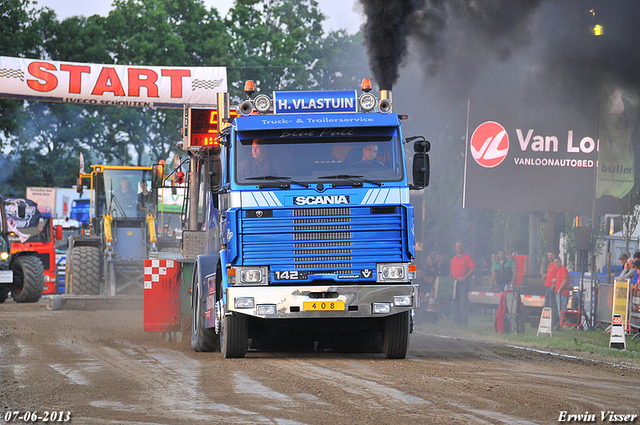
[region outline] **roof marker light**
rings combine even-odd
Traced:
[[[372,84],[370,79],[368,78],[364,78],[362,81],[361,86],[361,90],[365,93],[367,93],[371,91],[372,89]]]
[[[252,95],[256,92],[256,86],[254,81],[252,80],[248,80],[245,82],[244,91],[248,97],[250,99]]]

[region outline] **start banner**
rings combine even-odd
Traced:
[[[184,105],[201,105],[213,106],[216,102],[216,93],[227,91],[227,75],[225,67],[130,66],[122,65],[62,62],[45,60],[4,57],[0,56],[0,97],[5,98],[72,103],[92,105],[142,107],[180,108]]]

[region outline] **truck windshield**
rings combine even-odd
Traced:
[[[359,136],[350,129],[335,129],[336,137],[307,137],[277,138],[257,132],[244,132],[237,141],[235,155],[236,182],[240,184],[255,185],[256,181],[285,180],[307,184],[328,183],[335,181],[354,179],[361,181],[381,182],[402,180],[404,176],[400,142],[395,130],[386,129],[375,135]],[[332,132],[331,128],[322,131]]]
[[[113,215],[118,217],[137,218],[144,217],[148,208],[152,208],[158,203],[152,199],[151,184],[151,171],[145,170],[117,169],[104,169],[104,180],[106,195],[106,206]]]

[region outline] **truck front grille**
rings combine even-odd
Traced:
[[[406,232],[406,221],[399,207],[391,208],[389,212],[372,214],[370,207],[338,208],[301,208],[274,210],[272,215],[260,217],[248,217],[245,210],[241,212],[240,252],[243,265],[268,265],[272,272],[278,270],[307,270],[311,274],[335,273],[344,274],[355,274],[363,270],[375,270],[376,262],[401,262],[406,248],[403,236]]]

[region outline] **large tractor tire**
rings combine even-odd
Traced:
[[[8,285],[0,285],[0,304],[5,302],[8,297],[9,291],[10,293],[10,286]]]
[[[44,288],[44,271],[42,263],[37,257],[31,256],[19,256],[15,261],[13,265],[14,282],[11,286],[11,292],[13,300],[18,303],[23,303],[27,302],[31,303],[39,301],[42,295]]]
[[[205,298],[200,290],[200,285],[195,285],[194,287],[196,292],[194,300],[194,305],[192,319],[192,327],[191,346],[194,351],[199,352],[210,352],[218,350],[218,339],[214,328],[205,328],[205,308],[206,310]]]
[[[248,348],[248,323],[247,316],[245,315],[232,312],[232,313],[224,315],[221,322],[222,328],[220,332],[220,347],[224,358],[243,358],[245,355]]]
[[[71,282],[72,294],[77,295],[98,295],[102,276],[100,262],[101,256],[99,247],[87,246],[76,246],[72,248],[70,273],[68,277]]]
[[[400,313],[385,317],[385,325],[383,333],[383,353],[386,359],[405,359],[408,349],[409,337],[411,329],[410,316],[410,311]]]

